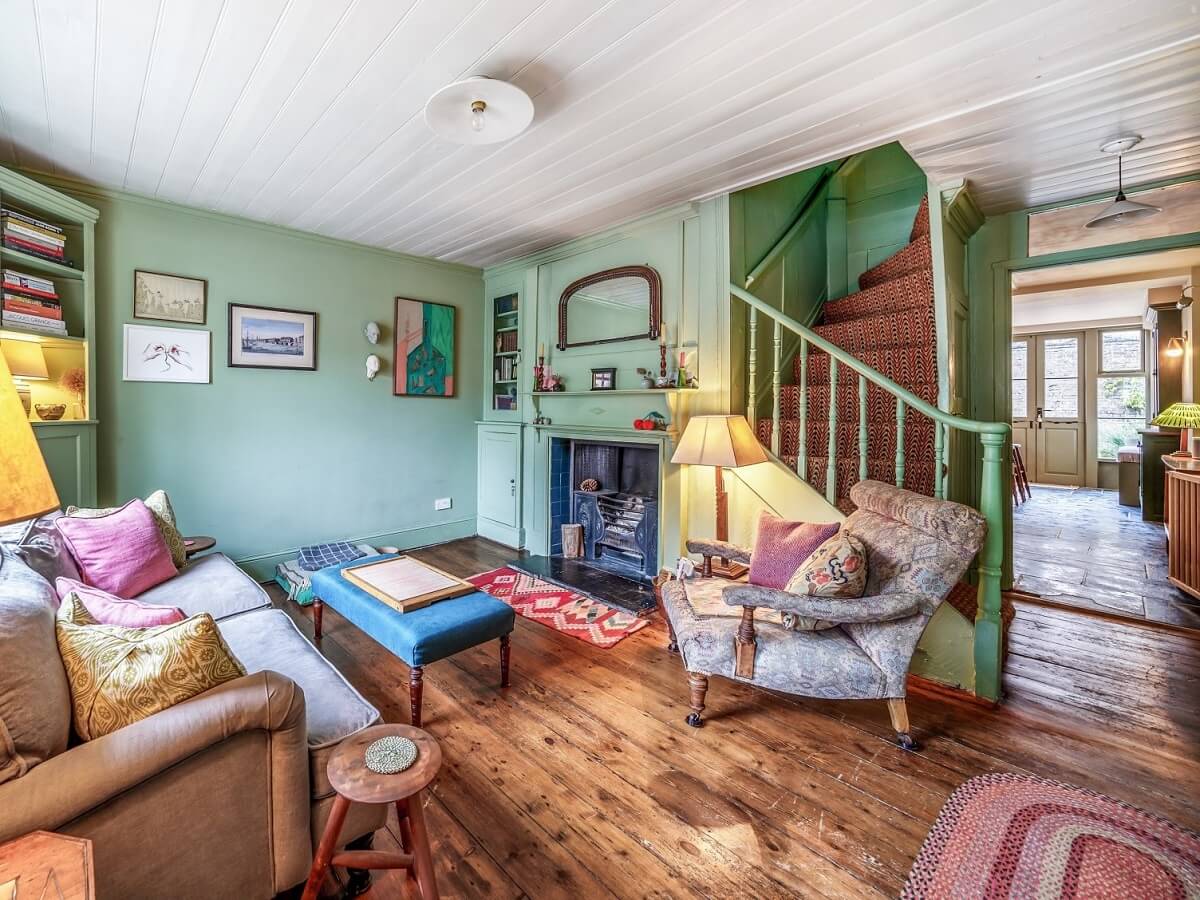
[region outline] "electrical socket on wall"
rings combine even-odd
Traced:
[[[452,505],[452,498],[447,497],[443,498],[435,499],[434,504],[434,508],[439,511],[451,509]]]

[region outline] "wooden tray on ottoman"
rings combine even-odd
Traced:
[[[474,592],[476,588],[470,583],[428,564],[406,555],[347,567],[341,570],[342,576],[391,608],[402,613],[426,607],[439,600],[455,597]]]

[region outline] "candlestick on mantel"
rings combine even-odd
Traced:
[[[545,347],[544,342],[539,344],[538,355],[539,359],[543,359],[545,355]]]

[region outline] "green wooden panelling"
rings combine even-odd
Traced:
[[[845,213],[846,293],[857,290],[857,278],[867,269],[881,262],[906,245],[916,211],[927,189],[925,175],[897,142],[857,155],[855,164],[844,178]]]

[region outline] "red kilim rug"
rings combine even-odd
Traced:
[[[1011,774],[992,774],[972,778],[950,795],[915,861],[901,900],[960,898],[1034,898],[1038,900],[1132,898],[1139,900],[1180,900],[1200,896],[1200,836],[1157,816],[1094,792],[1035,777]]]
[[[610,648],[646,625],[648,621],[630,613],[612,608],[560,587],[504,567],[467,579],[476,587],[508,604],[521,616],[537,621],[553,629],[605,649]]]

